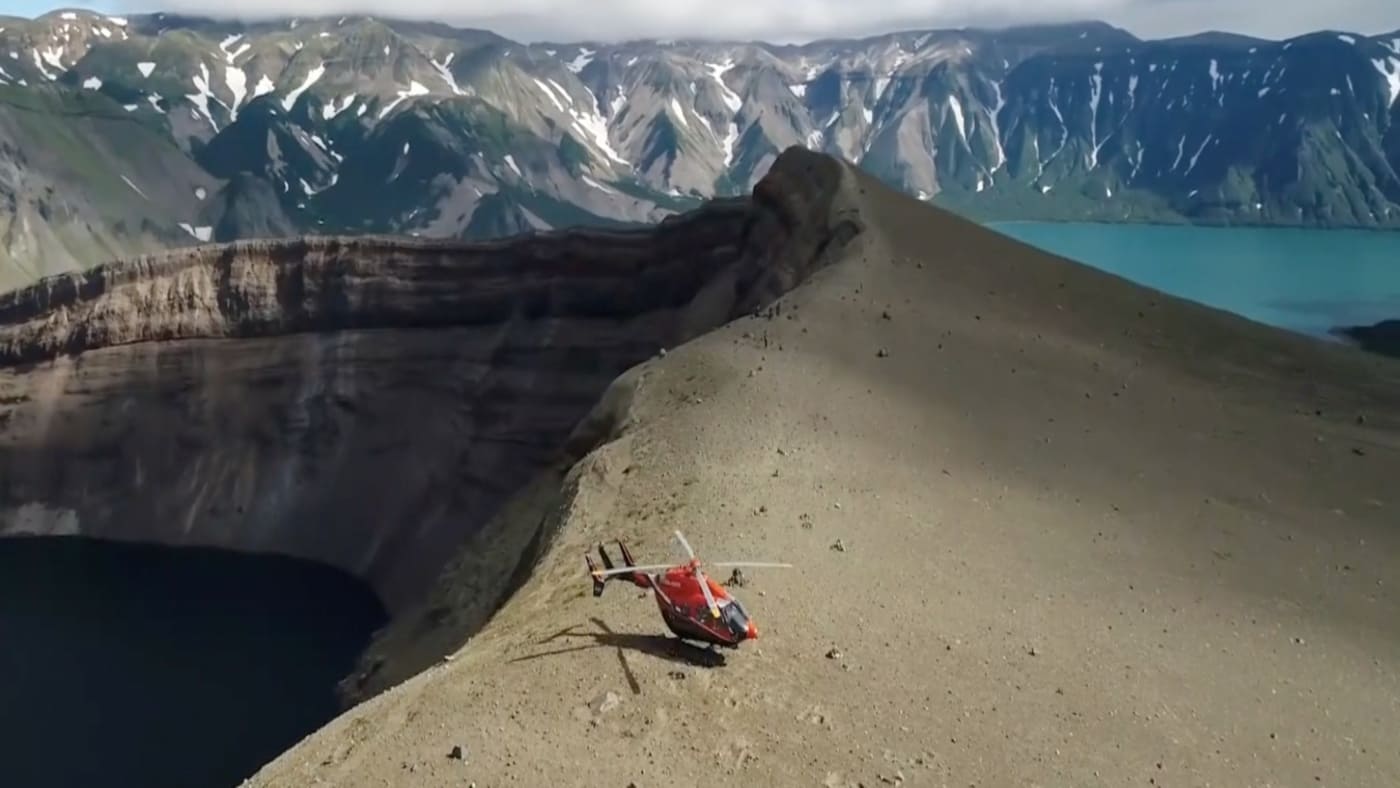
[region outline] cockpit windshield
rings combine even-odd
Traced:
[[[721,609],[721,614],[727,626],[736,634],[745,633],[748,627],[748,617],[746,612],[737,600],[730,599]]]

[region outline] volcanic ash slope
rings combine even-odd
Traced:
[[[1248,323],[1040,253],[890,191],[848,168],[833,208],[866,224],[845,255],[758,317],[742,318],[628,372],[594,415],[614,436],[574,466],[555,534],[533,574],[456,657],[364,702],[264,769],[252,785],[699,785],[1049,785],[1397,785],[1400,775],[1394,732],[1400,725],[1400,496],[1400,364]],[[620,583],[593,599],[582,556],[598,541],[623,537],[641,563],[681,559],[670,532],[679,527],[706,560],[791,560],[794,570],[751,570],[739,594],[763,633],[716,670],[675,662],[658,643],[665,631],[653,602]],[[413,638],[380,642],[387,665]],[[451,599],[451,571],[437,593]]]

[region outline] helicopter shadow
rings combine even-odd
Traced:
[[[560,648],[515,658],[509,662],[523,662],[596,648],[614,648],[633,694],[640,694],[641,687],[627,659],[627,652],[640,653],[674,663],[709,668],[723,667],[726,663],[725,655],[714,650],[698,647],[674,637],[659,635],[614,632],[605,622],[596,617],[590,617],[590,622],[601,631],[579,632],[576,624],[538,641],[541,645],[565,638],[577,638],[592,639],[593,643]]]

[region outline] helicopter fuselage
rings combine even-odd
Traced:
[[[714,616],[699,586],[699,581],[689,566],[679,566],[659,575],[643,575],[655,592],[655,599],[664,621],[674,634],[683,639],[697,640],[733,648],[737,647],[742,641],[756,638],[758,634],[754,623],[741,604],[720,585],[707,576],[703,577],[717,605],[719,616]]]
[[[698,560],[693,557],[688,564],[637,566],[626,546],[618,542],[625,564],[617,568],[601,544],[597,548],[606,571],[598,570],[587,556],[587,564],[593,576],[593,596],[601,596],[608,581],[625,581],[653,592],[660,613],[667,626],[678,638],[736,649],[743,641],[757,639],[757,627],[740,602],[728,593],[726,589],[704,573]],[[742,564],[730,562],[731,566],[760,564]]]

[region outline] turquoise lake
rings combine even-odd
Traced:
[[[1338,325],[1364,325],[1400,317],[1400,232],[1274,228],[1240,228],[1080,223],[1008,222],[989,224],[991,228],[1019,240],[1162,291],[1235,313],[1255,321],[1331,340],[1327,332]]]

